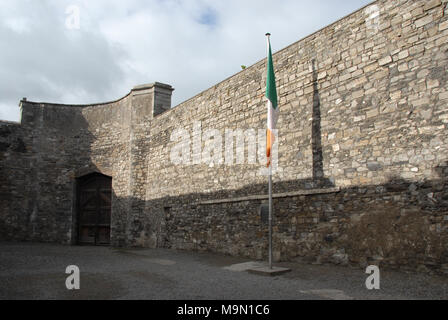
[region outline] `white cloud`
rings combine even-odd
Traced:
[[[319,1],[287,0],[279,1],[241,0],[214,1],[200,0],[183,1],[177,0],[122,1],[114,0],[76,1],[44,0],[40,1],[24,0],[3,0],[0,5],[0,41],[7,44],[6,49],[0,51],[0,119],[17,120],[19,116],[17,105],[22,96],[30,100],[69,103],[87,103],[117,99],[126,94],[134,85],[158,81],[173,85],[176,89],[173,96],[173,105],[180,103],[240,70],[241,65],[250,65],[265,57],[265,32],[271,32],[274,52],[282,48],[370,2],[366,0],[336,2],[332,0]],[[70,5],[77,5],[80,9],[80,30],[68,30],[65,26],[65,9]]]

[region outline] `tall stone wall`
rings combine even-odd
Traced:
[[[21,209],[9,213],[20,217],[15,227],[22,232],[12,234],[12,238],[19,239],[70,243],[74,241],[76,218],[74,214],[76,178],[82,175],[94,172],[99,172],[112,175],[121,169],[120,162],[128,155],[129,118],[125,101],[110,104],[93,106],[67,106],[37,103],[22,101],[22,119],[19,131],[25,147],[24,160],[17,156],[14,160],[26,161],[27,165],[20,169],[24,179],[17,181],[15,175],[9,175],[11,181],[20,184],[20,192],[24,202]],[[120,194],[127,181],[114,180],[116,192]],[[20,198],[12,197],[12,203],[21,203]]]
[[[78,179],[92,173],[99,173],[112,177],[111,239],[112,245],[152,245],[150,236],[141,227],[140,220],[144,216],[147,173],[147,164],[150,122],[156,113],[160,113],[169,108],[172,87],[159,83],[137,86],[125,97],[113,102],[90,105],[67,105],[31,102],[24,99],[20,104],[22,111],[21,123],[0,122],[0,161],[1,165],[0,206],[0,229],[2,238],[22,240],[45,241],[77,244],[77,206],[76,195]]]
[[[448,19],[444,12],[447,1],[379,1],[274,54],[280,110],[279,127],[279,170],[274,176],[276,219],[274,245],[276,258],[286,260],[303,257],[313,261],[325,261],[362,263],[373,262],[419,268],[447,267],[447,163],[448,159],[447,106]],[[259,258],[267,254],[266,227],[260,220],[259,207],[266,200],[267,178],[259,174],[260,164],[229,165],[223,164],[173,165],[169,154],[180,141],[170,141],[171,135],[176,128],[185,128],[190,134],[191,141],[197,136],[193,127],[200,121],[203,133],[208,129],[218,129],[224,142],[225,129],[264,129],[266,120],[265,89],[265,60],[254,65],[154,119],[151,124],[151,157],[147,187],[148,223],[158,223],[160,245],[176,248],[210,250]],[[191,163],[196,156],[191,142]]]
[[[448,211],[447,171],[448,163],[448,92],[446,68],[448,60],[448,19],[446,13],[447,1],[380,0],[274,54],[280,108],[277,169],[274,175],[274,255],[276,260],[302,259],[307,261],[362,264],[373,263],[410,269],[448,271],[447,237]],[[260,206],[267,201],[267,177],[261,173],[265,160],[264,132],[266,123],[265,64],[263,60],[174,108],[169,109],[172,87],[158,83],[135,87],[128,96],[114,102],[96,105],[68,106],[22,101],[22,123],[18,124],[0,122],[0,229],[2,237],[19,239],[76,243],[76,209],[75,200],[76,178],[96,171],[113,177],[111,244],[213,251],[262,259],[267,253],[267,227],[260,215]],[[256,144],[244,143],[245,161],[241,165],[227,157],[225,146],[231,139],[225,136],[228,130],[254,130]],[[183,150],[184,163],[173,161],[173,150]],[[209,149],[214,149],[215,161],[204,161]],[[248,154],[256,155],[255,159],[248,160]],[[232,148],[234,157],[240,147]]]
[[[26,176],[29,169],[29,162],[25,155],[27,151],[23,138],[20,125],[16,123],[6,122],[0,122],[0,210],[1,214],[0,225],[0,239],[8,239],[16,236],[22,238],[26,236],[23,230],[23,225],[28,223],[27,219],[22,214],[16,214],[25,212],[27,200],[27,195],[23,189],[27,178]]]

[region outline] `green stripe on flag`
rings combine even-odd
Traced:
[[[269,44],[269,52],[268,57],[267,74],[266,95],[266,96],[271,102],[274,109],[277,109],[278,105],[277,94],[275,78],[273,62],[271,48],[270,42]]]

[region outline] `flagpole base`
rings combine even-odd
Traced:
[[[274,267],[270,268],[269,266],[264,266],[266,267],[260,267],[249,269],[248,272],[252,274],[263,276],[267,276],[271,277],[278,276],[291,272],[291,269],[279,267]]]

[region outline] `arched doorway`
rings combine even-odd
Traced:
[[[93,173],[78,179],[77,188],[77,204],[78,240],[78,244],[87,245],[110,245],[111,208],[112,178],[98,173]]]

